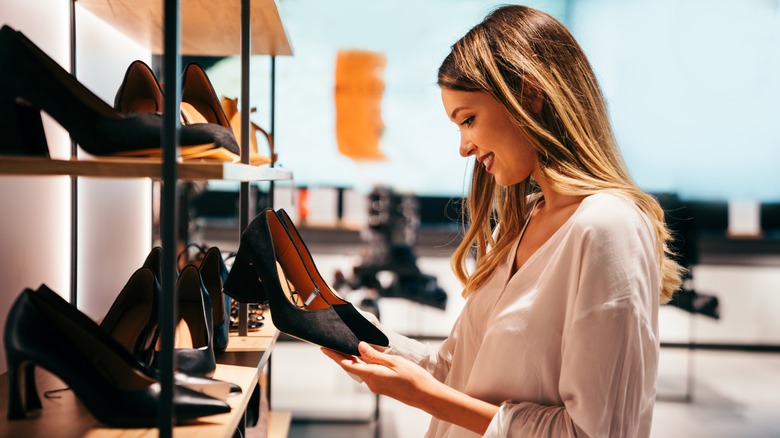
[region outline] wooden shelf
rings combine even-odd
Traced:
[[[6,374],[0,375],[0,408],[4,412],[0,417],[0,437],[67,437],[85,436],[106,438],[157,437],[159,432],[158,428],[140,428],[124,429],[104,427],[93,418],[70,390],[59,392],[53,395],[60,398],[44,398],[42,391],[65,388],[65,384],[55,376],[36,367],[36,379],[43,406],[39,417],[30,419],[10,421],[6,419],[8,385]],[[232,410],[228,413],[200,418],[190,424],[177,426],[173,430],[173,437],[197,438],[202,437],[232,437],[247,407],[251,394],[258,382],[258,370],[253,367],[243,367],[218,364],[214,378],[238,384],[243,389],[243,394],[227,398]]]
[[[270,312],[266,311],[262,327],[257,331],[251,331],[245,336],[239,336],[238,333],[231,332],[229,336],[229,342],[226,351],[217,355],[217,362],[221,364],[229,364],[243,366],[256,366],[259,371],[265,367],[271,352],[279,336],[279,331],[273,326],[270,315]]]
[[[292,418],[291,412],[285,411],[270,411],[268,421],[268,438],[284,438],[288,437]]]
[[[217,356],[218,365],[214,378],[238,384],[244,390],[241,395],[228,398],[228,403],[232,408],[230,413],[201,418],[191,424],[176,426],[173,431],[174,437],[196,438],[201,437],[232,437],[247,407],[251,395],[259,381],[260,371],[265,367],[279,333],[270,320],[270,315],[266,315],[263,328],[244,337],[231,333],[227,352]],[[8,387],[7,374],[0,374],[0,438],[13,437],[85,436],[106,438],[157,437],[159,432],[157,428],[115,429],[102,427],[88,412],[78,400],[72,390],[54,394],[60,398],[44,398],[42,392],[68,386],[51,374],[37,367],[36,380],[43,405],[40,417],[34,419],[11,421],[7,420]],[[285,419],[283,415],[275,420],[276,426],[284,430]]]
[[[81,159],[61,160],[38,157],[1,156],[0,161],[0,175],[38,176],[45,175],[67,175],[84,177],[133,178],[143,177],[155,179],[162,179],[162,161],[157,158],[113,158],[107,157],[91,159]],[[292,179],[292,173],[288,170],[263,166],[253,166],[245,164],[201,161],[185,161],[178,164],[178,177],[182,180],[219,180],[252,181],[287,180]]]
[[[181,25],[181,54],[186,55],[211,56],[224,56],[240,54],[241,1],[237,0],[227,1],[208,1],[182,0],[180,9]],[[151,50],[155,54],[163,53],[163,0],[78,0],[75,5],[80,6]],[[250,13],[252,38],[251,47],[252,54],[262,54],[278,56],[291,56],[292,50],[274,0],[252,0]]]

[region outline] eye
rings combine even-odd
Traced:
[[[460,123],[460,126],[465,126],[470,127],[472,124],[474,120],[474,117],[472,116],[467,118]]]

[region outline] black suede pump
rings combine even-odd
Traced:
[[[317,286],[310,277],[290,237],[274,211],[269,208],[258,214],[242,233],[238,251],[224,288],[224,292],[240,302],[264,302],[267,298],[273,323],[279,330],[301,340],[347,354],[359,356],[357,348],[359,340],[334,309],[325,302],[316,307],[303,305],[292,301],[291,295],[308,296],[317,292]]]
[[[160,383],[148,375],[131,355],[93,321],[43,284],[36,292],[26,289],[17,297],[7,317],[4,333],[4,337],[8,367],[9,390],[8,419],[13,420],[25,418],[41,408],[33,372],[36,365],[44,368],[65,382],[96,420],[109,427],[154,427],[157,423],[160,398]],[[223,401],[174,385],[174,409],[178,423],[195,418],[229,412],[231,408]]]
[[[149,113],[120,113],[98,97],[41,50],[23,34],[6,25],[0,29],[0,72],[0,127],[4,134],[4,140],[0,144],[0,154],[21,155],[45,155],[41,143],[44,134],[36,131],[43,128],[40,122],[40,110],[45,111],[67,130],[84,151],[95,156],[119,155],[144,151],[159,151],[161,146],[162,117]],[[239,149],[232,130],[215,124],[199,124],[180,127],[180,143],[182,147],[197,147],[200,151],[207,145],[225,149],[231,153],[240,154]]]
[[[164,105],[164,97],[162,89],[153,71],[146,63],[140,60],[135,60],[128,67],[122,82],[115,96],[114,108],[121,113],[143,113],[162,114]]]
[[[223,293],[223,286],[227,278],[229,272],[219,247],[214,246],[205,250],[205,254],[198,267],[204,285],[211,300],[213,336],[212,337],[215,353],[219,353],[224,352],[228,345],[229,327],[230,298]]]
[[[333,291],[322,277],[318,270],[310,252],[290,217],[283,209],[278,209],[276,214],[288,233],[308,273],[316,285],[319,295],[305,296],[300,297],[311,307],[317,308],[330,304],[334,309],[360,340],[376,345],[385,347],[389,345],[389,341],[386,335],[368,320],[349,302],[344,300]]]
[[[197,63],[189,63],[182,72],[182,89],[181,108],[182,116],[187,126],[196,126],[200,124],[219,125],[234,132],[229,122],[219,99],[204,69]],[[216,159],[229,162],[240,162],[240,151],[236,153],[222,149],[213,149],[193,154],[192,156],[210,159]]]
[[[176,285],[176,292],[179,320],[186,323],[191,336],[191,347],[175,348],[177,369],[186,374],[194,376],[212,377],[216,369],[216,362],[212,339],[213,335],[212,310],[211,300],[204,285],[197,267],[193,265],[188,265],[180,272]]]
[[[154,273],[150,268],[142,267],[134,272],[113,303],[104,317],[100,322],[99,326],[129,352],[130,352],[143,367],[150,367],[154,351],[154,345],[157,339],[158,321],[158,308],[157,303],[160,292],[160,286]]]

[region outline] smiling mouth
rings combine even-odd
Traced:
[[[492,166],[494,155],[493,153],[489,153],[479,158],[479,162],[485,167],[485,170],[489,172]]]

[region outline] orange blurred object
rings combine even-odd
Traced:
[[[308,188],[304,187],[299,188],[298,206],[298,210],[299,218],[301,223],[305,223],[307,219],[309,210],[308,206],[308,202],[309,194]]]
[[[387,158],[380,149],[380,139],[384,126],[381,115],[381,104],[384,88],[382,74],[386,65],[386,58],[382,53],[358,50],[343,50],[338,52],[336,63],[335,86],[336,120],[336,133],[339,152],[344,155],[355,160],[382,160]]]

